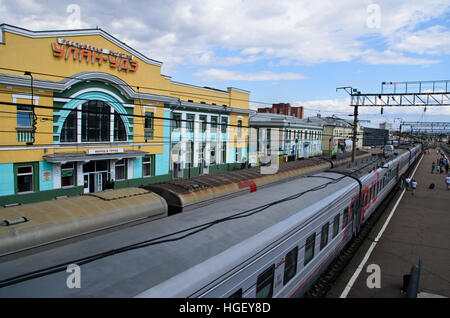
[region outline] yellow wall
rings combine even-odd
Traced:
[[[175,83],[171,83],[171,91],[170,95],[185,101],[191,100],[196,103],[204,102],[208,104],[215,104],[220,106],[225,105],[230,107],[229,102],[229,98],[228,93],[223,92],[218,92],[211,90],[204,89],[188,86],[182,85]]]
[[[1,120],[0,129],[0,146],[27,144],[24,142],[17,143],[17,107],[12,105],[0,104],[0,116]],[[35,112],[38,118],[36,125],[36,131],[43,132],[35,135],[35,145],[53,144],[53,137],[52,133],[53,129],[53,113],[52,109],[35,108]],[[0,102],[12,103],[14,100],[12,95],[19,95],[21,92],[31,96],[31,91],[26,89],[6,87],[4,86],[0,86]],[[35,90],[34,94],[39,97],[39,99],[36,105],[53,106],[53,92]],[[31,105],[31,99],[17,97],[15,101],[17,103]]]
[[[160,75],[161,67],[147,63],[134,56],[139,63],[138,70],[135,72],[120,71],[116,68],[110,67],[107,61],[101,65],[89,63],[85,60],[73,60],[71,56],[66,60],[62,57],[54,57],[51,44],[57,42],[58,37],[50,38],[30,38],[20,35],[4,32],[4,39],[5,45],[0,45],[0,66],[5,68],[25,70],[35,73],[44,73],[62,76],[72,76],[78,73],[87,71],[108,73],[117,76],[131,86],[150,87],[169,89],[169,80]],[[90,36],[61,36],[61,38],[110,50],[131,54],[108,40],[99,35],[92,35]],[[43,79],[54,81],[61,81],[63,78],[34,74],[34,76]],[[159,90],[142,89],[141,92],[145,92],[163,95],[166,95]],[[2,73],[9,73],[17,75],[23,75],[23,73],[10,71],[1,70]],[[58,43],[57,48],[61,47]]]
[[[232,107],[243,109],[249,109],[249,94],[239,91],[231,89],[233,88],[228,88],[229,95],[230,101],[229,103],[231,108]]]
[[[72,54],[67,60],[63,57],[55,57],[51,45],[57,42],[58,38],[86,44],[127,54],[132,54],[99,35],[77,36],[65,36],[46,38],[30,38],[4,31],[4,39],[5,45],[0,45],[0,67],[32,72],[34,77],[54,81],[61,81],[66,76],[72,76],[85,71],[109,73],[120,78],[136,90],[136,86],[140,87],[140,92],[176,97],[186,101],[191,100],[199,103],[203,101],[209,104],[224,105],[244,109],[249,109],[249,94],[230,89],[226,92],[221,92],[177,84],[172,82],[161,74],[161,67],[147,63],[135,56],[134,58],[139,64],[137,72],[120,71],[116,68],[110,67],[108,60],[101,65],[89,63],[85,60],[73,60]],[[23,72],[0,70],[0,72],[18,75],[23,75]],[[63,77],[58,77],[35,74],[38,73],[54,74]],[[59,43],[55,47],[60,48]]]
[[[134,114],[138,116],[145,116],[145,112],[153,112],[154,116],[153,129],[153,139],[147,141],[148,144],[155,143],[164,143],[163,132],[164,119],[162,119],[164,116],[164,104],[151,101],[143,100],[135,100]],[[145,117],[134,117],[134,143],[145,143],[144,132]],[[157,153],[163,153],[163,146],[161,145],[159,146],[153,146],[152,149],[158,149]],[[155,107],[155,109],[146,109],[145,111],[145,106],[151,104],[152,107]],[[148,146],[142,146],[142,151],[147,151]]]

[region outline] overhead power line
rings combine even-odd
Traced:
[[[221,99],[225,101],[229,101],[230,99],[236,101],[242,101],[256,104],[269,105],[273,106],[274,102],[260,101],[250,100],[237,98],[223,97],[222,96],[205,94],[191,92],[179,91],[175,90],[152,87],[141,86],[125,84],[115,84],[113,85],[135,88],[137,93],[144,93],[139,90],[144,89],[172,93],[177,94],[183,96],[194,96],[207,97],[213,99]],[[28,72],[34,74],[39,75],[59,78],[64,79],[74,79],[82,81],[89,81],[86,79],[74,76],[66,76],[48,73],[40,72],[30,72],[26,70],[1,67],[0,66],[0,70],[4,70],[13,72],[22,73]],[[299,106],[307,110],[310,110],[319,112],[341,114],[345,114],[348,112],[329,111],[318,109],[303,106]],[[212,88],[206,87],[199,87],[199,89],[210,89]],[[227,93],[226,91],[218,90],[220,92]],[[9,74],[2,74],[7,76]],[[52,95],[47,97],[53,97]]]

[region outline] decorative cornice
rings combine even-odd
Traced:
[[[33,87],[36,89],[40,89],[60,93],[78,83],[90,80],[91,81],[96,80],[109,83],[123,93],[126,98],[136,100],[138,99],[155,101],[167,103],[175,103],[179,100],[173,97],[146,93],[139,93],[133,90],[126,82],[115,76],[107,73],[97,72],[81,72],[59,82],[44,80],[38,78],[34,78],[33,83]],[[25,88],[30,88],[31,84],[31,79],[27,76],[21,76],[9,74],[0,74],[0,84]]]
[[[81,72],[59,82],[44,80],[34,77],[33,84],[34,89],[38,89],[60,93],[81,82],[89,81],[99,81],[106,82],[118,89],[126,98],[134,100],[144,100],[161,102],[173,107],[180,107],[180,100],[174,97],[147,93],[139,93],[132,89],[126,82],[115,76],[107,73],[97,72]],[[200,110],[227,113],[234,113],[249,114],[253,112],[252,110],[229,107],[222,106],[181,101],[181,107]],[[11,86],[26,88],[30,88],[31,84],[31,79],[27,76],[21,76],[9,74],[0,74],[0,85]]]

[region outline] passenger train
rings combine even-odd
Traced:
[[[234,298],[301,297],[353,237],[422,152],[422,145],[416,145],[407,149],[399,150],[389,158],[367,157],[354,166],[350,164],[265,186],[253,191],[219,200],[210,200],[204,204],[193,207],[188,211],[150,222],[145,221],[116,231],[59,246],[0,262],[0,297],[229,297]],[[70,264],[79,265],[81,288],[69,288],[67,281],[71,279]]]

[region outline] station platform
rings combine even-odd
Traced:
[[[412,266],[417,266],[420,258],[421,266],[418,297],[450,297],[450,193],[445,183],[445,171],[441,174],[431,173],[432,162],[441,157],[434,150],[430,150],[430,154],[424,154],[419,160],[416,170],[412,170],[411,175],[418,183],[415,193],[404,189],[400,191],[388,206],[384,213],[327,294],[326,298],[406,298],[406,293],[402,291],[403,281],[403,275],[410,274]],[[436,184],[434,189],[428,188],[431,183]],[[375,276],[378,271],[380,280]]]

